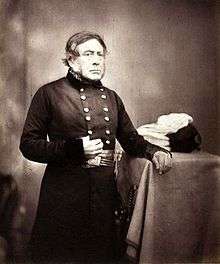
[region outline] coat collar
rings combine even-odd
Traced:
[[[94,81],[84,78],[80,78],[80,79],[75,77],[71,70],[72,69],[69,69],[66,77],[72,85],[74,88],[78,89],[83,86],[93,86],[95,88],[99,88],[103,86],[101,82],[102,81]]]

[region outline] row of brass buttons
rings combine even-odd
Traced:
[[[87,113],[91,110],[88,107],[84,107],[83,109],[85,113]],[[87,99],[86,95],[82,95],[80,96],[81,100],[85,101]],[[85,116],[85,120],[89,122],[91,120],[91,116]],[[110,121],[110,118],[107,116],[105,116],[104,119],[107,123],[108,122]],[[103,110],[104,112],[108,112],[109,111],[108,107],[103,107]],[[109,129],[105,129],[107,130],[105,131],[106,135],[110,135],[110,131]],[[102,94],[101,97],[103,99],[107,99],[107,96],[104,94]],[[93,134],[93,131],[92,130],[88,130],[88,134],[91,135]],[[105,142],[106,144],[110,144],[111,143],[110,140],[106,140]],[[84,92],[84,88],[82,88],[81,87],[80,92]],[[99,90],[103,92],[104,90],[103,88],[99,88],[101,89]]]
[[[87,107],[84,107],[83,109],[85,113],[87,113],[91,110]],[[108,112],[108,108],[106,107],[104,107],[103,110],[104,112]]]
[[[80,96],[81,100],[85,101],[87,99],[86,95],[82,95]],[[103,94],[101,96],[102,99],[107,99],[107,96]]]

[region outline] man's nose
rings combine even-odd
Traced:
[[[99,65],[101,62],[102,58],[98,55],[94,55],[93,58],[92,64],[95,65]]]
[[[91,64],[95,65],[99,65],[101,63],[97,61],[93,61],[93,63]]]

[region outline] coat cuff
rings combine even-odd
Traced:
[[[172,153],[169,151],[156,145],[150,143],[150,145],[147,145],[147,147],[145,151],[145,158],[150,159],[148,160],[152,161],[154,154],[158,151],[160,151],[170,154],[171,159],[172,157]]]
[[[68,139],[65,141],[64,148],[65,152],[68,159],[76,161],[80,163],[84,163],[85,159],[84,151],[83,147],[83,143],[82,139]]]

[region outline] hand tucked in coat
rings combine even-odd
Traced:
[[[157,171],[158,169],[159,174],[161,174],[165,173],[171,169],[172,165],[172,157],[170,153],[168,153],[161,151],[156,151],[153,156],[152,161],[156,168]]]
[[[89,136],[87,136],[82,138],[83,142],[83,146],[84,152],[85,157],[87,160],[95,158],[95,157],[101,153],[102,153],[103,147],[103,141],[102,143],[101,139],[96,139],[90,140]]]

